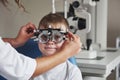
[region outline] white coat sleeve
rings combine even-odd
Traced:
[[[30,79],[35,70],[37,64],[35,60],[36,59],[33,59],[18,53],[9,43],[6,43],[2,41],[1,36],[0,39],[0,75],[1,75],[7,79],[10,80],[26,80]]]

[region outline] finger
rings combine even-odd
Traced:
[[[29,28],[36,29],[35,25],[30,22],[27,24],[26,23],[26,27]]]
[[[26,31],[28,34],[33,33],[34,33],[34,31],[36,28],[34,24],[30,23],[28,23],[27,25],[26,23],[25,29],[26,27]]]
[[[70,40],[75,40],[77,36],[76,37],[74,33],[73,35],[73,33],[69,31],[68,34],[69,41]]]

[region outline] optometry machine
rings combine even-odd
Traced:
[[[92,21],[91,14],[88,10],[88,8],[92,6],[93,7],[97,6],[96,5],[96,2],[100,0],[69,0],[71,1],[67,0],[64,0],[64,15],[65,17],[68,21],[70,28],[71,31],[75,34],[79,35],[84,46],[83,50],[80,52],[81,53],[74,56],[77,58],[83,58],[92,59],[97,57],[97,53],[96,50],[94,50],[91,48],[89,48],[91,45],[92,41],[93,40],[88,38],[87,40],[87,34],[90,33],[92,24]],[[67,4],[69,1],[69,9],[67,12]],[[89,50],[91,49],[92,49],[93,50]],[[85,48],[86,46],[87,48]]]

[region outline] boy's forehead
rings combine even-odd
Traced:
[[[46,26],[41,26],[40,29],[46,29],[50,28],[57,29],[63,29],[63,30],[67,29],[67,26],[64,24],[50,24]]]

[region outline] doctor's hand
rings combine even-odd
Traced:
[[[70,32],[68,32],[68,39],[64,41],[66,42],[63,43],[63,45],[60,51],[62,51],[67,58],[69,58],[74,55],[81,51],[81,48],[82,44],[80,40],[80,37],[79,36],[74,34]]]
[[[18,46],[21,46],[22,45],[34,35],[34,31],[36,28],[34,24],[30,23],[27,24],[21,27],[17,36],[15,39],[18,44]]]
[[[34,34],[34,29],[36,29],[35,25],[31,23],[29,23],[21,27],[18,34],[16,38],[2,38],[4,42],[9,42],[12,46],[16,48],[17,47],[24,45],[25,42],[31,38]]]

